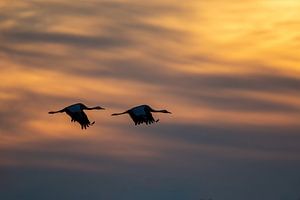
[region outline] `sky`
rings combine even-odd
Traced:
[[[300,2],[296,0],[213,0],[209,1],[191,0],[86,0],[1,0],[0,8],[0,199],[11,200],[30,200],[34,199],[53,200],[100,200],[154,200],[298,200],[300,196],[300,60]],[[153,115],[161,121],[150,126],[135,126],[128,116],[111,117],[112,112],[121,112],[140,104],[148,104],[157,109],[168,109],[173,115],[159,114]],[[79,124],[72,123],[66,114],[48,115],[48,111],[61,109],[78,101],[90,106],[102,106],[107,110],[87,111],[90,119],[97,122],[86,130],[81,130]]]

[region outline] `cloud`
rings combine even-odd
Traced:
[[[71,35],[59,33],[50,33],[44,32],[46,33],[40,32],[10,32],[8,33],[2,33],[2,36],[4,36],[6,41],[7,39],[9,42],[24,43],[42,43],[40,42],[49,43],[55,43],[73,45],[77,47],[78,48],[87,46],[87,47],[91,48],[95,47],[96,48],[107,48],[116,46],[118,47],[123,46],[127,46],[131,43],[129,41],[121,40],[117,38],[107,37],[88,37]]]
[[[23,197],[30,199],[53,199],[55,194],[64,199],[196,199],[210,197],[214,199],[259,199],[258,193],[270,200],[287,193],[298,194],[297,171],[299,164],[299,98],[300,80],[296,68],[289,65],[282,65],[282,60],[289,61],[285,56],[291,52],[281,52],[279,43],[264,43],[256,31],[249,27],[257,2],[246,2],[254,7],[244,8],[242,3],[227,3],[217,7],[213,2],[205,3],[169,1],[164,2],[118,1],[16,1],[5,3],[0,16],[0,47],[1,63],[0,108],[1,146],[0,172],[3,177],[0,181],[2,199],[19,199]],[[153,126],[134,126],[128,117],[113,118],[109,115],[116,110],[124,110],[143,102],[158,108],[168,108],[173,115],[155,115],[162,120]],[[89,105],[100,105],[108,109],[102,112],[88,112],[89,116],[96,121],[95,125],[84,132],[65,115],[48,116],[47,111],[60,108],[76,102],[83,102]],[[286,37],[285,41],[291,45],[297,45]],[[230,8],[240,11],[239,17]],[[237,18],[249,22],[240,24]],[[250,36],[244,42],[242,35]],[[220,16],[227,22],[218,21]],[[248,48],[243,48],[245,44],[252,45]],[[260,10],[256,16],[262,16]],[[276,49],[276,53],[269,50]],[[269,30],[264,30],[269,35]]]

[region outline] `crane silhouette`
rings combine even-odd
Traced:
[[[115,113],[111,115],[114,116],[126,114],[130,114],[129,115],[136,125],[143,124],[141,123],[151,124],[159,121],[159,119],[155,120],[153,117],[152,112],[156,112],[167,113],[171,114],[172,113],[166,110],[156,110],[152,109],[149,105],[141,105],[132,108],[124,112],[120,113]]]
[[[64,108],[60,110],[56,111],[52,111],[48,112],[49,114],[64,113],[64,112],[71,117],[71,122],[77,122],[81,125],[81,129],[85,129],[91,125],[92,125],[96,122],[94,121],[91,123],[83,110],[96,110],[105,109],[99,106],[93,107],[88,107],[85,105],[81,103],[77,103],[72,105],[71,105]]]

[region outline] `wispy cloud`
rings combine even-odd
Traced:
[[[64,179],[58,188],[66,188],[70,174],[80,181],[86,182],[81,173],[92,178],[93,183],[105,188],[100,195],[97,188],[85,189],[96,198],[117,199],[123,196],[127,199],[195,199],[204,194],[217,199],[232,199],[228,191],[239,191],[234,197],[245,199],[246,185],[256,188],[256,182],[263,182],[262,192],[267,197],[274,197],[269,188],[274,179],[291,183],[289,187],[279,184],[275,186],[277,196],[289,191],[296,195],[297,179],[281,177],[298,177],[296,169],[299,164],[299,153],[300,81],[298,62],[297,17],[299,4],[291,0],[285,3],[249,1],[217,1],[205,2],[168,0],[164,2],[158,1],[36,1],[0,2],[0,65],[1,69],[0,80],[0,150],[0,173],[7,171],[15,175],[3,176],[0,186],[4,185],[3,180],[8,182],[4,196],[13,199],[21,199],[18,195],[11,195],[12,187],[19,187],[21,194],[33,194],[31,188],[36,187],[37,176],[33,170],[41,172],[47,186],[52,185],[58,177],[51,179],[51,173],[60,174]],[[168,108],[174,115],[158,115],[162,122],[150,127],[135,127],[127,117],[111,118],[111,113],[145,103],[157,108]],[[88,113],[97,124],[84,132],[65,115],[48,116],[48,110],[61,108],[75,102],[83,102],[89,105],[101,105],[108,110]],[[75,197],[65,192],[65,199],[83,199],[80,195]],[[120,194],[110,198],[114,186]],[[86,187],[72,182],[77,191]],[[93,176],[106,179],[105,184],[95,180]],[[18,178],[29,183],[27,189],[20,183]],[[258,199],[253,190],[247,198]],[[221,180],[217,177],[225,177],[227,181]],[[227,186],[231,179],[232,187]],[[37,197],[44,196],[38,193]]]

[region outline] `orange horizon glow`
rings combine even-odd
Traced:
[[[163,132],[174,126],[213,127],[253,127],[253,135],[257,134],[255,127],[261,128],[292,127],[299,128],[300,106],[299,84],[300,80],[299,53],[300,40],[299,17],[300,1],[229,1],[182,2],[173,0],[160,5],[160,1],[146,2],[144,6],[138,1],[96,1],[71,3],[71,1],[1,1],[0,6],[5,14],[0,24],[0,68],[0,102],[3,124],[1,122],[0,149],[8,152],[14,150],[43,151],[43,144],[52,139],[53,143],[71,138],[69,150],[81,155],[104,156],[134,162],[147,162],[167,158],[169,149],[182,149],[225,157],[241,158],[246,155],[249,159],[274,160],[300,160],[297,156],[298,147],[291,145],[289,155],[284,151],[237,147],[228,145],[204,144],[197,145],[178,139],[166,139]],[[171,111],[172,115],[155,115],[162,120],[152,127],[135,127],[127,117],[112,118],[110,114],[116,111],[122,111],[139,104],[149,104],[156,108],[165,108]],[[89,112],[89,117],[97,122],[94,126],[85,131],[80,130],[79,124],[71,124],[68,117],[64,115],[48,116],[47,111],[61,108],[80,101],[88,105],[99,105],[108,109],[104,111]],[[19,160],[8,156],[0,160],[0,165],[26,165],[51,166],[61,168],[72,168],[58,158],[53,161]],[[95,170],[95,166],[73,159],[75,170]],[[64,149],[58,148],[57,154],[63,153]],[[151,130],[160,134],[151,136]],[[290,134],[282,132],[282,136]],[[271,138],[273,132],[268,132]],[[106,170],[111,166],[104,166]],[[72,142],[79,144],[73,146]]]

